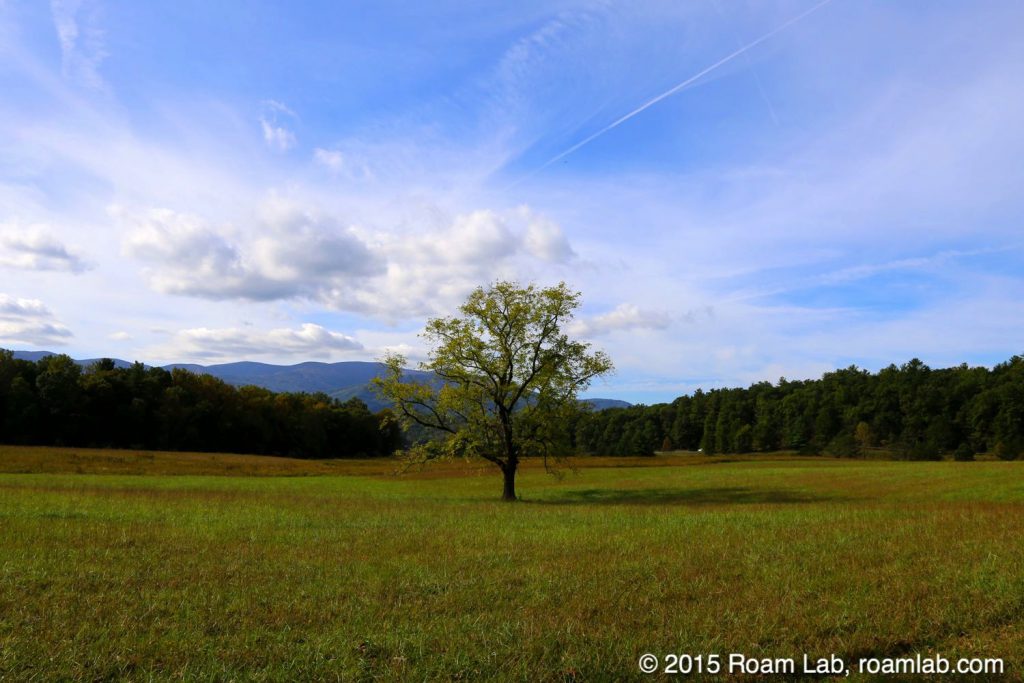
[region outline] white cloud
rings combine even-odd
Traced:
[[[194,216],[159,208],[137,214],[116,208],[113,213],[130,227],[122,244],[126,254],[151,264],[149,282],[157,291],[213,299],[242,299],[258,301],[294,298],[324,298],[329,291],[334,296],[340,296],[357,284],[358,280],[382,269],[379,260],[352,231],[283,202],[271,202],[254,227],[246,231],[237,231],[231,226],[215,227]]]
[[[0,225],[0,266],[37,271],[65,271],[75,273],[80,273],[94,266],[59,241],[44,225],[23,226]]]
[[[230,225],[213,225],[196,216],[163,209],[134,212],[115,207],[111,212],[129,227],[123,241],[124,253],[147,264],[146,274],[151,286],[159,292],[217,300],[238,299],[258,301],[298,299],[319,302],[335,309],[363,313],[379,319],[391,320],[448,310],[476,285],[502,277],[530,279],[548,262],[573,252],[557,224],[524,208],[505,213],[482,209],[448,218],[428,212],[416,214],[419,229],[406,227],[384,231],[344,225],[329,216],[304,209],[293,200],[274,197],[262,203],[249,228],[242,230]]]
[[[822,276],[821,281],[827,284],[835,284],[867,278],[882,273],[905,270],[916,270],[931,269],[943,267],[960,258],[1018,251],[1023,248],[1019,245],[1014,245],[1009,247],[989,248],[965,250],[948,250],[926,256],[922,256],[897,259],[886,262],[861,264],[841,269]]]
[[[437,243],[437,255],[454,264],[462,263],[489,262],[502,259],[516,251],[519,245],[517,240],[504,220],[492,210],[479,210],[470,213],[457,216],[451,228],[443,238],[443,242]]]
[[[108,339],[115,341],[128,341],[132,339],[132,335],[127,332],[123,331],[117,331],[108,335]]]
[[[0,294],[0,343],[13,346],[22,345],[30,345],[39,347],[66,344],[72,335],[69,329],[55,319],[52,313],[40,300],[13,297],[6,294]]]
[[[0,316],[7,318],[44,318],[51,317],[52,313],[42,302],[36,299],[15,298],[5,294],[0,294]]]
[[[290,119],[294,122],[298,120],[297,114],[285,104],[272,99],[266,99],[261,104],[265,113],[259,118],[265,143],[276,151],[286,152],[295,146],[297,141],[294,132],[279,120],[283,117]]]
[[[272,148],[284,153],[296,145],[296,136],[292,131],[274,122],[271,122],[261,117],[260,121],[265,142]]]
[[[329,358],[361,350],[364,346],[351,336],[328,330],[320,325],[306,323],[297,329],[281,328],[264,331],[236,328],[202,328],[186,329],[175,334],[171,342],[172,350],[162,353],[187,358],[235,358],[264,357]]]
[[[352,293],[353,298],[347,301],[327,299],[336,307],[368,314],[379,319],[392,320],[449,313],[475,287],[498,279],[533,280],[552,279],[552,264],[530,248],[531,232],[523,220],[523,208],[510,211],[478,210],[449,217],[426,206],[419,218],[419,229],[399,230],[376,234],[376,248],[388,264],[386,272],[365,282]]]
[[[320,148],[315,148],[313,157],[315,162],[335,172],[339,171],[345,166],[345,160],[343,154],[339,151]]]
[[[298,116],[292,109],[282,102],[272,99],[263,100],[262,105],[271,112],[284,114],[294,119],[298,119]]]
[[[63,75],[67,78],[71,78],[86,86],[98,89],[105,89],[105,83],[99,72],[99,66],[107,56],[102,32],[97,26],[95,6],[90,9],[91,2],[87,0],[51,0],[51,13],[61,47]]]
[[[646,330],[664,330],[671,324],[671,316],[663,312],[648,310],[643,310],[633,304],[623,303],[607,313],[585,319],[575,320],[570,329],[573,333],[586,337],[595,337],[619,331]]]
[[[317,165],[329,171],[332,176],[341,177],[350,181],[365,184],[375,181],[376,177],[366,158],[359,158],[359,155],[351,155],[339,149],[318,148],[314,149],[312,160]]]
[[[551,219],[533,212],[529,207],[524,206],[519,208],[518,212],[527,222],[525,245],[527,250],[536,257],[549,262],[564,263],[573,259],[576,255],[560,226]]]

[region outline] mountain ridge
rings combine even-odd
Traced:
[[[306,361],[290,365],[281,365],[252,361],[235,361],[237,362],[204,365],[193,363],[174,363],[158,367],[170,371],[177,368],[200,374],[208,374],[235,386],[255,385],[277,392],[322,392],[340,400],[359,398],[375,411],[388,406],[380,400],[370,386],[371,380],[383,373],[384,365],[373,361],[342,361],[331,363],[316,361]],[[581,399],[595,410],[631,406],[629,402],[607,398]],[[48,351],[15,351],[13,358],[35,362],[56,353]],[[74,359],[80,366],[87,367],[101,360],[100,358]],[[405,370],[413,377],[429,379],[432,374],[417,370]],[[133,363],[117,358],[111,358],[117,367],[130,367]]]

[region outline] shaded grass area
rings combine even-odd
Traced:
[[[758,489],[747,487],[710,487],[706,488],[655,488],[633,489],[600,488],[571,490],[562,495],[545,499],[537,502],[548,504],[562,505],[581,504],[587,505],[602,504],[665,505],[730,505],[760,503],[774,504],[795,503],[806,503],[830,499],[803,492],[780,489]]]
[[[635,466],[582,467],[558,481],[533,468],[519,482],[526,504],[499,503],[500,481],[495,472],[452,464],[403,477],[390,476],[394,464],[376,461],[332,463],[333,476],[278,477],[34,474],[0,474],[0,678],[23,679],[460,680],[645,680],[635,665],[640,653],[743,653],[752,656],[847,656],[940,652],[947,656],[1006,657],[1010,680],[1019,679],[1024,657],[1024,471],[1018,463],[888,463],[806,459],[742,460],[709,465],[701,458],[667,458]]]
[[[438,462],[426,466],[409,468],[406,464],[390,458],[309,460],[260,455],[63,447],[0,445],[0,473],[111,474],[156,475],[271,476],[305,476],[334,474],[391,475],[400,472],[411,478],[441,478],[491,473],[492,465],[486,463]],[[682,457],[677,455],[662,455],[651,457],[569,457],[563,464],[569,471],[580,466],[589,468],[624,467],[631,468],[694,465],[748,461],[751,457],[735,456]],[[757,455],[758,462],[773,462],[799,460],[791,452]],[[541,463],[526,461],[524,469],[542,469]]]
[[[181,475],[270,476],[301,476],[331,474],[344,472],[377,471],[385,460],[303,460],[274,456],[84,448],[64,448],[40,446],[0,446],[0,473],[40,473]]]

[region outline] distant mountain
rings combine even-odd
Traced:
[[[627,408],[632,406],[632,404],[626,401],[616,399],[598,398],[590,398],[582,400],[589,405],[593,411],[601,411],[613,408]]]
[[[43,358],[54,354],[48,351],[13,351],[13,357],[16,359],[25,360],[35,362]]]
[[[183,368],[192,372],[212,375],[236,386],[253,385],[280,392],[323,392],[341,400],[347,400],[354,397],[360,398],[373,410],[379,410],[387,405],[378,398],[370,386],[371,380],[383,374],[385,368],[381,363],[355,361],[331,363],[307,362],[286,366],[247,361],[206,366],[190,364],[165,365],[165,369]],[[418,379],[429,379],[431,374],[409,370],[409,375]]]
[[[173,364],[162,367],[168,370],[179,368],[200,374],[209,374],[235,386],[256,385],[276,392],[323,392],[342,401],[352,398],[361,398],[374,412],[388,405],[378,398],[370,386],[371,379],[383,374],[384,367],[381,363],[373,362],[351,361],[331,363],[317,362],[306,362],[288,366],[246,361],[232,363],[208,365],[188,364]],[[595,410],[629,407],[630,403],[616,399],[588,398],[586,402]],[[32,361],[54,354],[48,351],[13,351],[15,358]],[[431,380],[432,374],[415,370],[406,370],[410,376],[422,380]],[[130,367],[133,363],[120,359],[113,359],[116,367]],[[75,360],[85,368],[100,359]]]
[[[46,357],[58,354],[48,351],[22,351],[14,350],[12,356],[16,359],[31,361],[36,362]],[[83,367],[87,367],[101,360],[100,358],[93,358],[91,359],[74,359],[76,363]],[[112,359],[116,367],[123,368],[131,367],[133,363],[120,359]]]

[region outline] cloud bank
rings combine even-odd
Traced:
[[[336,310],[357,312],[383,319],[394,319],[444,311],[479,283],[501,276],[511,277],[531,264],[558,264],[570,261],[575,254],[558,224],[524,206],[505,213],[483,210],[457,215],[448,223],[424,224],[420,230],[370,231],[303,209],[292,201],[271,198],[262,205],[252,223],[244,228],[227,225],[215,225],[199,217],[166,209],[152,209],[139,212],[116,207],[110,213],[127,227],[122,245],[124,254],[143,263],[150,286],[160,293],[216,300],[276,301],[293,299],[314,301]]]
[[[90,269],[93,265],[76,252],[71,250],[59,240],[44,226],[0,226],[0,267],[37,271],[64,271],[78,274]]]
[[[0,343],[10,346],[23,345],[42,347],[67,344],[73,335],[69,329],[54,318],[53,313],[40,300],[13,297],[9,295],[0,293]]]
[[[361,350],[364,346],[350,336],[328,330],[319,325],[306,322],[297,329],[281,328],[264,331],[235,328],[223,328],[215,329],[203,328],[185,329],[175,335],[171,345],[172,353],[181,353],[188,357],[208,359],[231,359],[257,357],[292,357],[322,359],[334,357],[338,351],[344,354]]]

